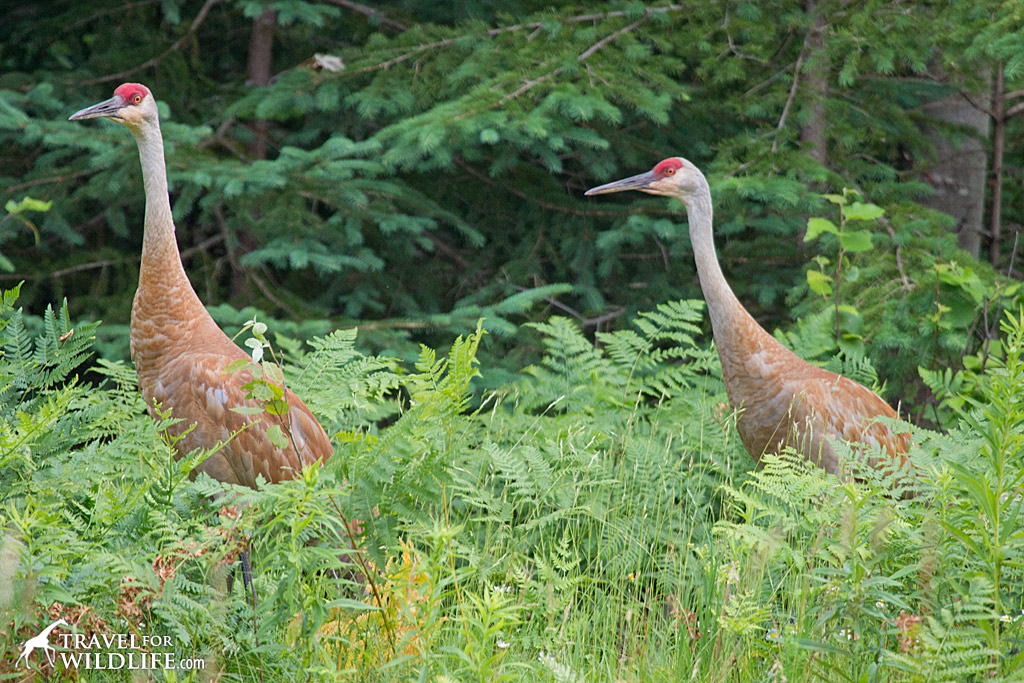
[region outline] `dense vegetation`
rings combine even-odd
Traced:
[[[1024,677],[1021,488],[1024,484],[1024,302],[1013,230],[1022,220],[1020,121],[1010,113],[1024,92],[1024,16],[1016,2],[604,4],[352,2],[346,0],[110,0],[106,2],[11,3],[0,31],[0,276],[6,280],[0,323],[0,681],[25,678],[14,661],[21,643],[61,616],[83,633],[169,634],[178,656],[204,658],[205,671],[159,674],[167,680],[409,680],[1012,681]],[[147,416],[127,354],[127,322],[137,275],[143,198],[135,144],[119,125],[65,121],[75,109],[105,98],[122,80],[147,83],[160,101],[175,218],[189,276],[218,321],[231,332],[265,321],[290,385],[313,408],[337,446],[334,458],[294,481],[249,492],[187,474],[203,453],[175,462],[167,434]],[[839,480],[783,454],[756,469],[736,437],[696,280],[681,207],[655,197],[583,200],[583,189],[680,153],[701,166],[711,180],[722,268],[750,312],[799,354],[875,387],[916,425],[909,466],[899,471],[868,467],[865,454],[848,452],[850,476]],[[958,249],[954,221],[930,205],[937,140],[975,140],[979,132],[930,120],[926,107],[960,93],[973,102],[1004,102],[998,172],[981,192],[1003,229],[984,238],[984,261]],[[254,595],[226,582],[246,538],[253,545]],[[91,673],[88,680],[127,680],[123,672]],[[361,551],[340,552],[360,528]]]

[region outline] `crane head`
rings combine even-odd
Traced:
[[[706,183],[703,174],[689,161],[680,157],[671,157],[661,161],[650,171],[590,189],[585,192],[586,196],[631,190],[635,190],[651,194],[676,197],[684,201]]]
[[[138,128],[148,119],[156,114],[155,102],[151,93],[144,85],[133,83],[124,83],[116,89],[113,96],[109,99],[81,110],[70,116],[68,120],[80,120],[103,117],[108,118],[123,124],[130,128]]]

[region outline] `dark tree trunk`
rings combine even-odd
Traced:
[[[801,146],[823,166],[827,161],[826,134],[827,123],[824,101],[828,90],[829,61],[824,49],[826,24],[823,13],[819,10],[817,0],[804,0],[804,11],[811,17],[812,25],[805,40],[804,49],[807,54],[807,63],[805,81],[806,98],[809,103],[806,112],[806,118],[800,129]]]
[[[993,132],[992,139],[992,173],[993,179],[989,218],[990,232],[990,242],[989,255],[991,263],[994,268],[999,268],[1001,232],[1001,213],[1004,147],[1007,118],[1005,112],[1005,93],[1003,71],[1002,65],[997,63],[992,96],[992,105]]]
[[[248,60],[248,83],[261,87],[268,86],[271,77],[274,35],[278,14],[269,6],[265,6],[260,15],[255,18],[249,43]],[[248,273],[241,267],[237,256],[250,252],[260,244],[250,228],[242,227],[236,231],[237,249],[228,248],[232,266],[232,290],[235,295],[248,295],[250,291],[250,277],[258,277],[254,274]],[[268,120],[258,119],[250,123],[250,129],[254,136],[247,149],[253,159],[266,159],[270,127]],[[260,212],[254,208],[251,215],[254,222],[259,220]]]
[[[980,255],[981,237],[985,231],[984,220],[987,155],[984,142],[989,136],[989,114],[960,93],[926,105],[922,109],[939,122],[965,127],[975,134],[953,134],[942,128],[930,128],[925,131],[935,149],[935,159],[925,170],[923,177],[936,191],[921,203],[950,215],[955,219],[959,246],[976,257]]]
[[[271,76],[274,34],[277,18],[277,12],[267,5],[259,16],[255,18],[249,46],[248,65],[248,81],[255,86],[265,86],[269,84]],[[252,129],[254,137],[249,150],[253,158],[262,159],[266,158],[266,148],[270,122],[260,119],[253,122]]]

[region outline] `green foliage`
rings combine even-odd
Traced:
[[[0,228],[9,220],[13,218],[19,221],[32,232],[38,246],[40,235],[38,229],[26,214],[30,212],[46,212],[52,207],[52,201],[40,201],[27,196],[18,201],[12,199],[7,202],[5,206],[6,215],[0,219]],[[9,259],[0,254],[0,269],[10,272],[14,270],[14,266]],[[8,240],[11,235],[8,229],[0,233],[0,243]]]
[[[942,253],[955,251],[954,239],[940,231],[927,230],[921,211],[898,206],[890,217],[877,205],[855,201],[859,193],[846,189],[842,195],[824,195],[828,202],[839,206],[839,226],[825,218],[809,218],[805,240],[818,244],[822,252],[813,258],[819,267],[806,270],[807,285],[795,310],[803,314],[794,327],[776,335],[808,359],[826,361],[835,356],[830,369],[855,376],[865,367],[872,385],[880,374],[889,389],[904,387],[895,396],[906,396],[906,389],[920,380],[931,394],[925,400],[904,398],[903,405],[916,421],[950,427],[955,423],[950,406],[959,402],[960,393],[970,394],[989,358],[1000,354],[1002,348],[995,320],[1024,303],[1024,291],[1018,282],[1000,276],[984,263],[943,260]],[[848,221],[868,227],[850,232]]]
[[[3,487],[0,491],[0,617],[14,626],[3,634],[3,648],[12,649],[59,615],[86,631],[117,632],[128,621],[146,633],[170,635],[178,656],[198,657],[230,679],[479,680],[610,680],[685,675],[743,681],[763,678],[764,664],[789,680],[968,680],[977,675],[1016,681],[1023,663],[1015,652],[1022,585],[1018,515],[1024,424],[1018,397],[1024,388],[1024,312],[1003,320],[1001,353],[976,374],[972,392],[947,405],[960,422],[949,436],[916,429],[908,464],[878,468],[867,454],[842,447],[852,476],[839,481],[788,453],[764,457],[757,472],[738,443],[731,418],[716,408],[725,399],[714,353],[695,341],[702,305],[693,301],[670,302],[633,319],[633,329],[600,334],[596,346],[565,318],[536,325],[545,349],[540,362],[497,390],[479,392],[488,371],[477,358],[485,336],[481,325],[442,356],[424,346],[415,366],[359,353],[351,329],[317,339],[306,349],[281,336],[285,382],[304,396],[329,426],[338,453],[291,481],[250,491],[187,475],[206,451],[178,461],[164,427],[146,415],[129,367],[103,360],[92,366],[101,383],[93,387],[75,379],[92,346],[94,329],[69,335],[66,309],[43,317],[41,337],[30,340],[13,289],[3,299]],[[253,549],[254,595],[224,588],[243,542]],[[822,328],[812,321],[786,340],[813,345]],[[272,328],[256,322],[248,328],[264,351]]]
[[[948,218],[917,203],[927,192],[927,105],[960,91],[985,102],[988,75],[1001,68],[1009,93],[1024,86],[1022,23],[1017,3],[778,2],[685,4],[462,3],[275,1],[270,84],[257,86],[249,67],[254,22],[268,4],[251,0],[13,4],[0,24],[0,269],[15,287],[0,306],[0,678],[23,678],[5,656],[59,615],[89,631],[172,635],[178,655],[205,658],[207,672],[165,674],[167,680],[491,680],[928,681],[1021,680],[1020,530],[1022,290],[1019,283],[958,251]],[[144,80],[159,100],[176,227],[185,267],[219,323],[248,337],[253,396],[275,411],[286,385],[310,405],[337,446],[332,460],[292,481],[251,492],[188,476],[205,451],[177,461],[165,421],[148,417],[127,358],[127,323],[138,270],[144,195],[133,141],[113,122],[67,122],[69,112],[102,99],[122,80]],[[876,468],[842,445],[852,477],[837,480],[782,453],[756,472],[737,439],[704,319],[680,206],[638,196],[598,207],[581,198],[584,188],[681,153],[706,170],[715,200],[717,244],[724,271],[745,306],[798,354],[900,399],[918,427],[908,465]],[[255,597],[225,586],[243,543],[253,547]],[[1004,223],[1022,223],[1022,189],[1005,182]],[[1020,167],[1020,116],[1007,129],[1005,167]],[[827,119],[821,151],[802,138],[820,103]],[[118,672],[93,672],[95,680],[123,680]]]
[[[896,11],[887,0],[848,6],[838,2],[677,5],[616,2],[584,9],[568,4],[467,2],[454,7],[394,1],[362,14],[353,6],[310,0],[276,1],[269,86],[248,85],[252,26],[265,4],[246,0],[208,4],[200,0],[130,3],[106,1],[52,8],[23,3],[0,28],[0,64],[0,142],[4,142],[0,200],[20,207],[27,194],[50,210],[29,215],[35,236],[13,219],[0,226],[5,268],[17,271],[29,311],[71,292],[92,292],[70,300],[73,319],[110,320],[98,352],[113,360],[126,358],[129,300],[137,275],[143,195],[131,137],[109,121],[67,122],[76,107],[106,97],[119,80],[145,80],[160,99],[175,219],[188,270],[207,304],[229,302],[307,326],[301,338],[360,323],[363,347],[413,360],[421,342],[440,347],[484,317],[493,340],[483,353],[497,363],[492,386],[506,383],[518,368],[537,362],[540,348],[513,342],[517,325],[545,320],[554,309],[573,316],[589,331],[668,300],[698,296],[686,234],[659,199],[629,198],[630,206],[593,206],[580,192],[599,180],[649,167],[660,157],[682,153],[707,171],[716,202],[718,244],[725,271],[741,300],[768,326],[784,325],[817,309],[813,298],[848,283],[840,298],[864,317],[862,333],[854,321],[832,321],[882,370],[893,396],[920,405],[917,365],[937,371],[976,351],[979,334],[968,333],[958,284],[926,302],[936,259],[975,271],[987,296],[996,276],[965,261],[943,230],[949,220],[914,203],[930,190],[919,177],[931,152],[921,111],[959,88],[983,98],[981,76],[995,64],[1002,66],[1009,91],[1020,88],[1020,19],[1012,3],[916,5]],[[854,188],[887,212],[874,226],[845,231],[840,245],[853,264],[836,283],[833,247],[822,248],[829,264],[807,269],[808,254],[792,249],[809,220],[823,214],[820,194]],[[825,70],[826,163],[813,159],[799,134],[818,103],[810,80]],[[1004,218],[1019,223],[1015,184],[1007,182]],[[930,338],[922,362],[902,362],[919,338]],[[805,39],[819,17],[828,29],[813,51]],[[1013,168],[1020,153],[1010,121],[1006,165]],[[945,68],[949,81],[930,81],[931,66]],[[958,318],[947,328],[943,306]]]

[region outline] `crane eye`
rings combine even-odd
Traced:
[[[674,175],[675,171],[675,169],[670,167],[671,168],[666,169],[666,174],[669,175]]]
[[[137,104],[141,103],[143,97],[139,94],[135,94],[132,98],[132,102],[137,105]]]

